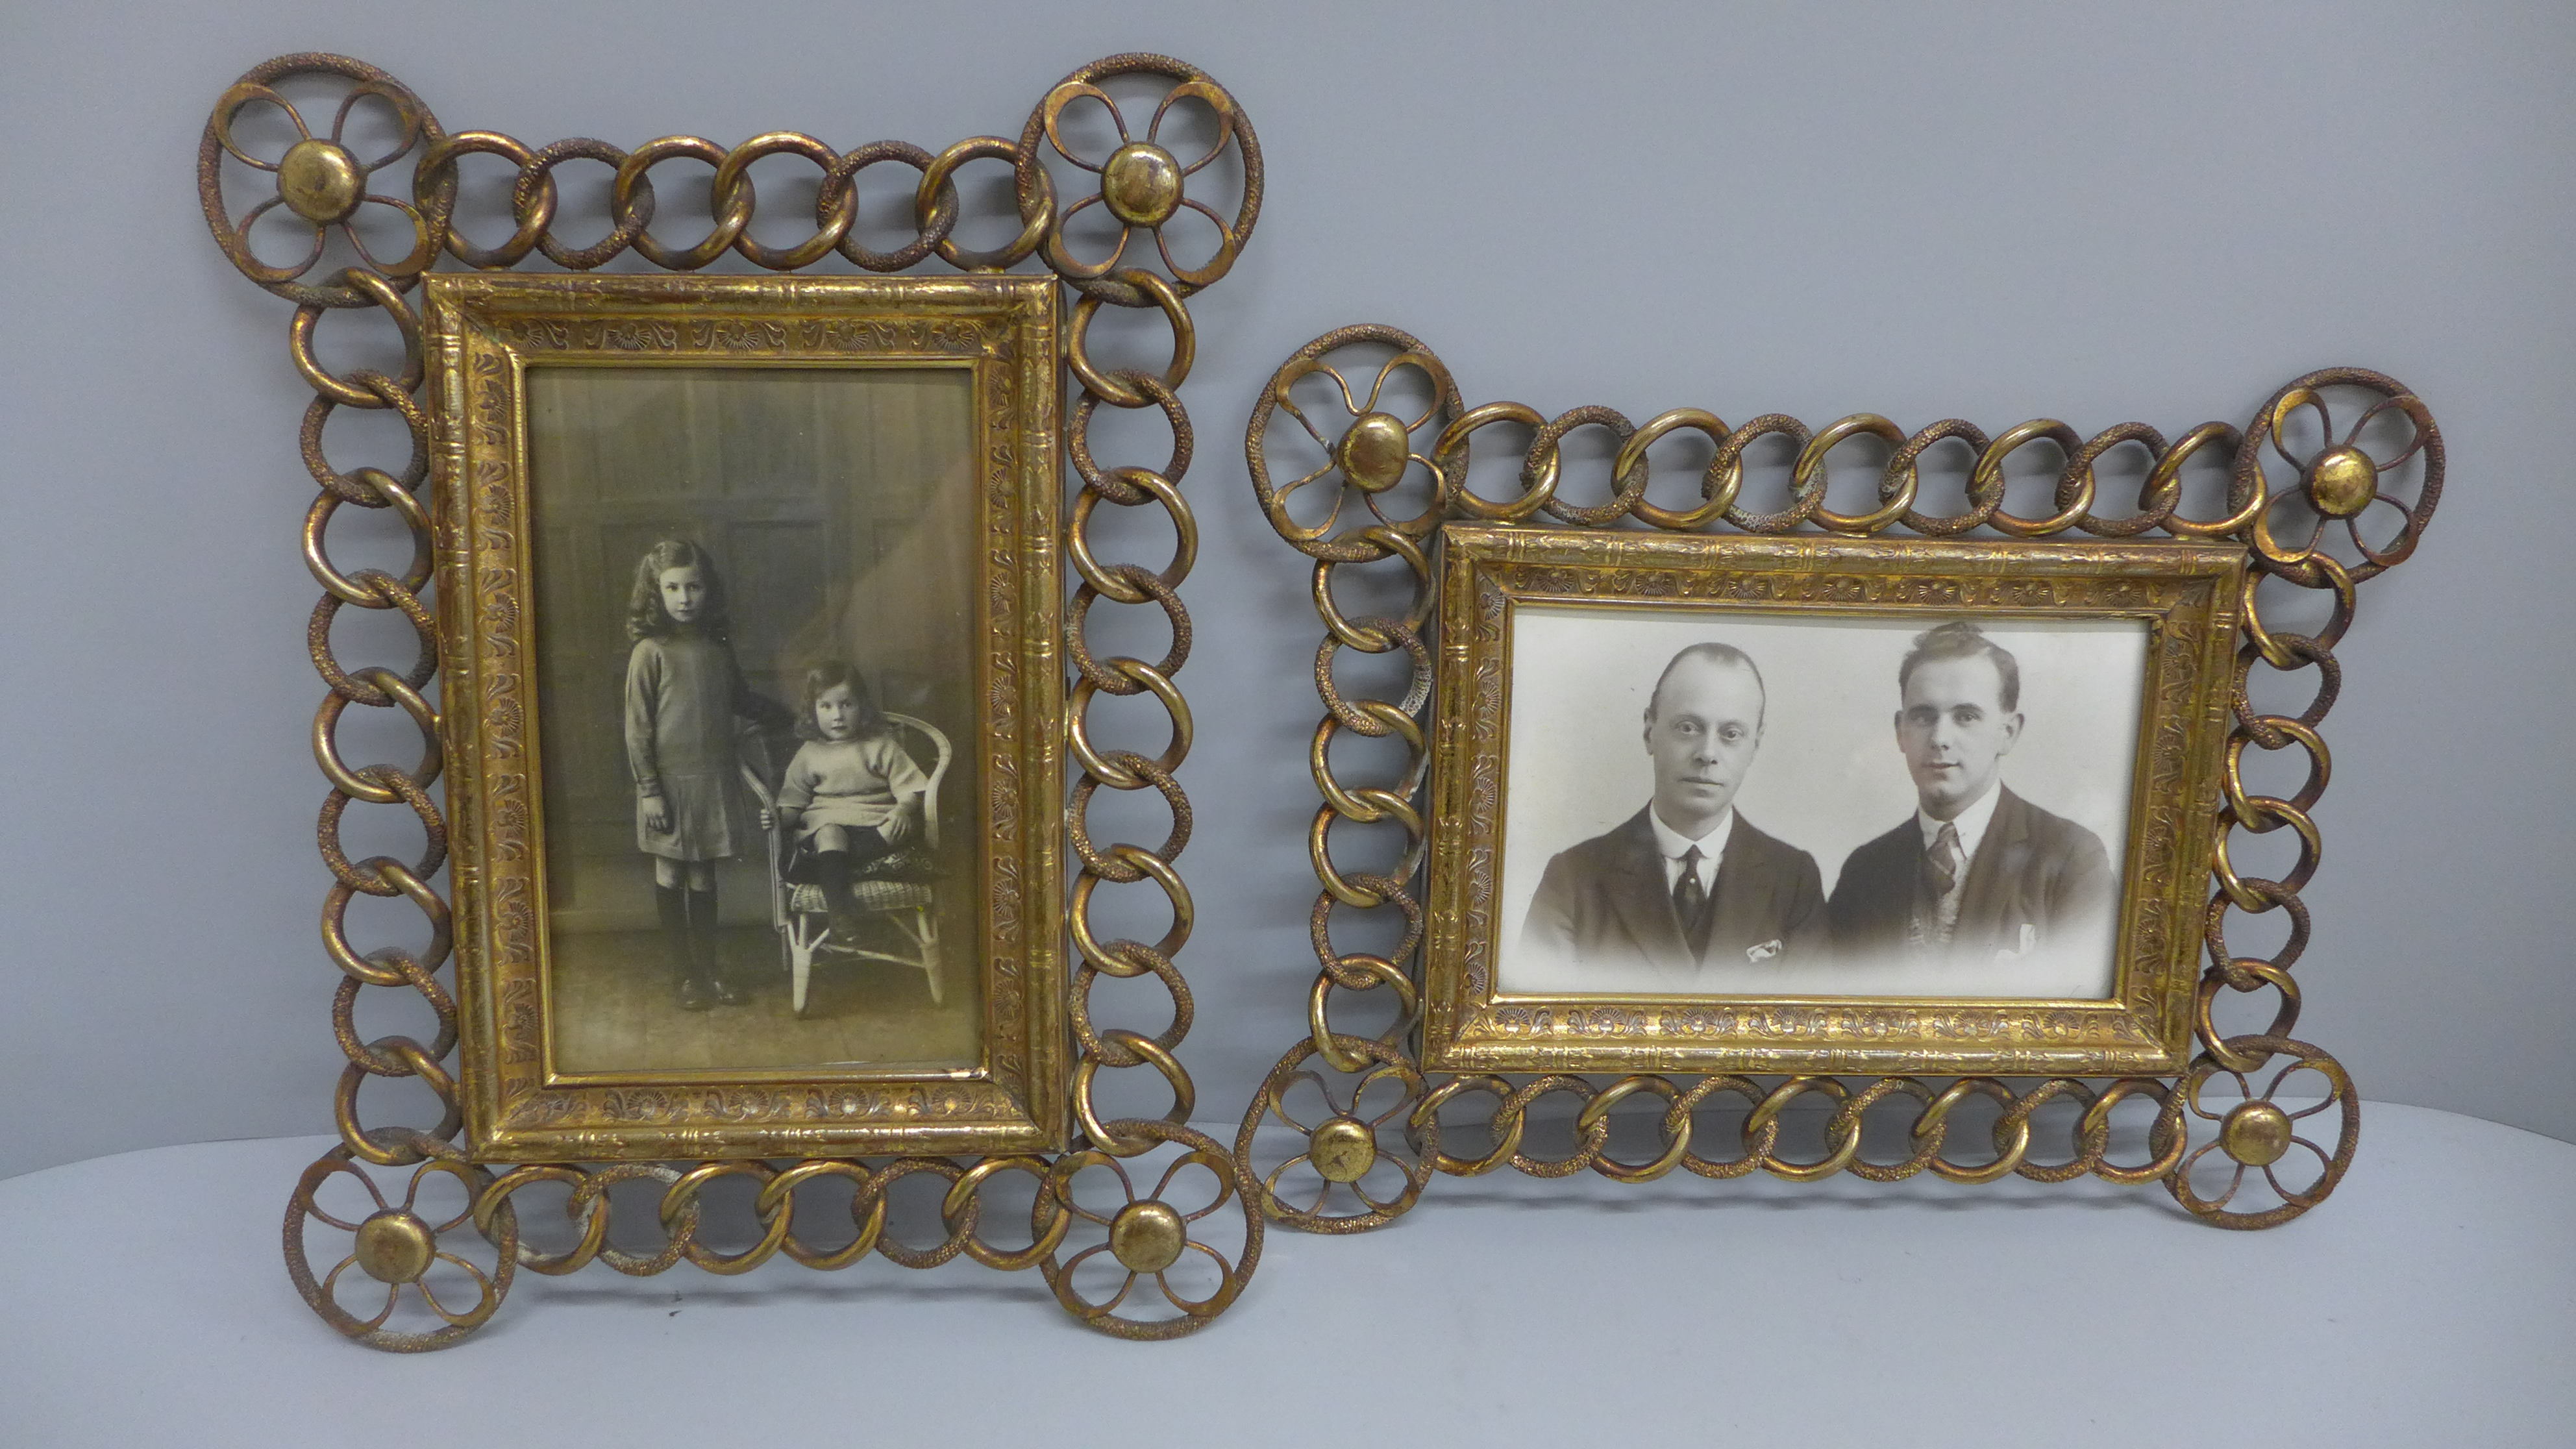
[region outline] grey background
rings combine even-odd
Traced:
[[[1305,569],[1262,525],[1230,441],[1269,371],[1300,342],[1353,320],[1403,325],[1442,353],[1469,399],[1796,414],[1814,424],[1866,409],[1914,427],[1955,415],[1994,430],[2043,414],[2074,424],[2242,422],[2278,384],[2313,367],[2352,362],[2396,373],[2430,401],[2450,441],[2451,489],[2423,554],[2367,591],[2328,736],[2336,753],[2300,1034],[2337,1052],[2364,1092],[2576,1137],[2576,1061],[2560,1044],[2576,995],[2564,964],[2571,773],[2553,741],[2567,705],[2576,596],[2557,582],[2558,420],[2571,379],[2576,17],[2561,6],[1473,7],[1160,5],[362,6],[335,4],[12,6],[0,20],[1,317],[0,494],[11,538],[0,580],[0,981],[0,1174],[158,1143],[324,1130],[335,1075],[310,828],[324,792],[302,742],[321,692],[300,642],[316,590],[294,559],[295,528],[313,493],[293,450],[307,391],[286,361],[287,307],[237,276],[206,237],[189,174],[206,108],[240,70],[288,50],[337,49],[394,70],[454,128],[500,129],[529,141],[809,129],[838,145],[1014,132],[1050,83],[1088,58],[1144,47],[1186,56],[1230,85],[1261,130],[1270,174],[1262,225],[1233,275],[1193,305],[1202,347],[1186,394],[1202,436],[1188,481],[1206,531],[1189,597],[1199,646],[1182,677],[1200,729],[1186,772],[1200,826],[1183,863],[1201,918],[1186,957],[1200,1019],[1185,1048],[1208,1117],[1230,1113],[1304,1025],[1312,650]],[[421,1120],[414,1104],[369,1090],[371,1120]],[[352,835],[357,849],[416,849],[416,837]],[[1143,428],[1106,450],[1160,456]]]

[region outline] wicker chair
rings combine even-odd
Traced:
[[[943,953],[938,933],[936,901],[932,886],[907,880],[881,878],[888,863],[877,863],[850,883],[858,908],[864,915],[888,917],[902,945],[894,950],[879,950],[834,934],[822,887],[784,878],[789,847],[780,830],[767,831],[773,921],[791,977],[792,1006],[799,1018],[806,1014],[811,973],[816,965],[868,961],[887,962],[923,971],[933,1003],[943,1000]],[[898,870],[904,864],[920,865],[936,855],[940,841],[939,790],[954,755],[951,743],[940,730],[918,718],[890,711],[884,716],[916,763],[927,765],[928,788],[923,801],[923,834],[918,847],[887,858]],[[743,774],[763,809],[776,810],[775,790],[748,766]]]

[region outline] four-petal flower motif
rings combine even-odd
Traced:
[[[480,1326],[499,1308],[516,1264],[515,1216],[508,1219],[495,1243],[498,1254],[496,1273],[489,1275],[470,1261],[438,1246],[445,1235],[472,1222],[481,1172],[460,1159],[436,1158],[415,1167],[400,1205],[389,1204],[371,1176],[354,1164],[344,1147],[314,1162],[305,1172],[290,1202],[286,1239],[290,1276],[310,1306],[340,1332],[382,1348],[405,1349],[441,1347]],[[317,1284],[305,1257],[303,1230],[309,1220],[353,1235],[353,1247]],[[421,1187],[433,1175],[452,1177],[465,1189],[467,1207],[448,1220],[432,1223],[417,1210]],[[353,1223],[319,1206],[316,1192],[331,1179],[344,1176],[356,1180],[376,1210]],[[385,1287],[384,1301],[371,1316],[361,1317],[341,1305],[335,1289],[352,1266]],[[383,1331],[407,1285],[445,1326],[425,1335]],[[442,1302],[428,1280],[432,1268],[442,1263],[465,1273],[478,1290],[476,1303],[459,1311]]]
[[[1463,446],[1436,457],[1437,440],[1416,449],[1412,435],[1437,421],[1444,424],[1462,411],[1455,386],[1443,363],[1408,336],[1390,328],[1346,328],[1308,345],[1275,373],[1252,420],[1250,457],[1257,497],[1277,532],[1303,552],[1334,561],[1356,561],[1383,556],[1379,545],[1331,533],[1351,490],[1356,490],[1380,525],[1408,538],[1420,538],[1437,526],[1464,480]],[[1283,485],[1272,485],[1263,448],[1257,445],[1274,409],[1293,418],[1323,451],[1325,462]],[[1379,367],[1363,401],[1341,371],[1321,360],[1329,351],[1357,342],[1378,342],[1400,349]],[[1328,437],[1290,392],[1297,383],[1317,374],[1330,379],[1351,422],[1337,436]],[[1429,385],[1430,401],[1411,420],[1380,407],[1390,380],[1406,367],[1422,373]],[[1420,513],[1398,519],[1380,503],[1415,463],[1427,471],[1432,481],[1431,497]],[[1331,506],[1319,523],[1301,524],[1290,515],[1289,499],[1301,489],[1320,482],[1336,490]]]
[[[2259,467],[2259,450],[2266,445],[2299,474],[2300,488],[2275,494],[2275,500],[2303,498],[2316,515],[2304,543],[2289,547],[2275,534],[2269,507],[2255,517],[2252,542],[2261,558],[2278,574],[2310,587],[2327,582],[2338,565],[2319,548],[2329,524],[2341,521],[2361,561],[2347,570],[2355,584],[2395,565],[2411,554],[2438,501],[2444,469],[2443,441],[2427,407],[2395,380],[2363,369],[2334,369],[2305,376],[2281,390],[2256,420],[2244,456],[2248,466]],[[2333,419],[2323,388],[2357,385],[2383,394],[2363,411],[2338,441],[2326,441],[2305,460],[2293,454],[2284,435],[2293,417],[2303,408],[2314,412],[2321,440],[2335,440]],[[2374,422],[2389,414],[2402,415],[2411,426],[2411,441],[2392,458],[2375,457],[2362,440]],[[2424,460],[2417,500],[2412,507],[2382,490],[2385,479],[2420,453]],[[2375,502],[2396,509],[2399,515],[2396,534],[2380,546],[2364,536],[2361,517]]]
[[[1042,1227],[1049,1204],[1107,1231],[1105,1240],[1075,1252],[1059,1264],[1052,1255],[1042,1262],[1043,1273],[1062,1305],[1090,1325],[1126,1337],[1160,1338],[1187,1332],[1219,1314],[1239,1293],[1259,1250],[1259,1218],[1247,1212],[1246,1243],[1237,1263],[1190,1233],[1190,1226],[1222,1209],[1235,1195],[1234,1164],[1214,1141],[1194,1131],[1163,1122],[1131,1120],[1108,1124],[1113,1130],[1184,1148],[1167,1166],[1150,1194],[1140,1196],[1119,1157],[1096,1147],[1070,1153],[1056,1163],[1036,1209]],[[1190,1298],[1173,1286],[1171,1274],[1191,1250],[1205,1255],[1217,1267],[1218,1288],[1206,1298]],[[1078,1201],[1074,1181],[1084,1173],[1104,1166],[1114,1175],[1123,1201],[1105,1215]],[[1144,1321],[1114,1316],[1142,1278],[1149,1278],[1180,1317]],[[1098,1302],[1084,1297],[1074,1278],[1085,1263],[1107,1253],[1124,1275],[1116,1291]],[[1171,1201],[1173,1187],[1183,1170],[1194,1165],[1207,1169],[1217,1183],[1214,1196],[1201,1207],[1185,1210]]]
[[[1411,1208],[1433,1171],[1432,1148],[1418,1136],[1411,1117],[1423,1098],[1424,1079],[1414,1065],[1381,1042],[1336,1035],[1335,1045],[1362,1058],[1345,1095],[1338,1097],[1322,1075],[1303,1063],[1318,1054],[1311,1040],[1301,1043],[1270,1073],[1237,1146],[1237,1157],[1249,1161],[1254,1134],[1265,1116],[1273,1116],[1304,1139],[1304,1147],[1271,1170],[1262,1181],[1265,1212],[1310,1231],[1351,1232],[1383,1224]],[[1319,1181],[1312,1199],[1300,1208],[1281,1196],[1281,1180],[1302,1165]],[[1312,1085],[1324,1111],[1310,1124],[1291,1111],[1289,1096],[1300,1084]],[[1380,1199],[1363,1186],[1373,1170],[1383,1166],[1399,1173],[1403,1186],[1392,1198]],[[1323,1211],[1336,1186],[1345,1189],[1364,1211],[1349,1215],[1328,1215]],[[1382,1082],[1396,1088],[1394,1103],[1372,1114],[1365,1104],[1371,1090]],[[1407,1155],[1390,1153],[1380,1139],[1382,1129],[1397,1131]]]
[[[2358,1100],[2341,1065],[2323,1051],[2278,1037],[2243,1037],[2226,1042],[2227,1051],[2248,1064],[2241,1070],[2225,1066],[2214,1055],[2201,1057],[2172,1100],[2183,1110],[2168,1109],[2169,1130],[2182,1130],[2185,1116],[2216,1125],[2215,1137],[2191,1151],[2175,1169],[2169,1183],[2178,1201],[2195,1214],[2228,1227],[2268,1227],[2296,1216],[2325,1199],[2348,1167],[2358,1126]],[[2341,1134],[2332,1153],[2299,1135],[2297,1122],[2340,1107]],[[2280,1202],[2275,1207],[2251,1213],[2229,1209],[2251,1172],[2259,1173]],[[2276,1168],[2296,1148],[2304,1148],[2320,1162],[2319,1175],[2303,1187],[2285,1186]],[[2215,1151],[2233,1163],[2225,1188],[2213,1196],[2202,1196],[2194,1185],[2195,1170]],[[2283,1084],[2302,1071],[2323,1079],[2324,1091],[2315,1101],[2293,1108],[2279,1104]],[[2224,1111],[2214,1111],[2203,1099],[2204,1088],[2220,1074],[2235,1082],[2238,1100]],[[2258,1094],[2247,1076],[2282,1053],[2290,1057]]]
[[[425,138],[434,146],[442,137],[435,120],[415,96],[390,77],[356,63],[329,58],[335,63],[263,66],[227,90],[214,107],[200,153],[200,194],[218,243],[244,275],[302,304],[355,305],[364,301],[348,288],[293,285],[321,259],[329,231],[336,229],[369,268],[404,286],[435,262],[453,195],[453,178],[435,194],[413,200],[368,190],[368,177],[413,151]],[[325,135],[316,135],[295,104],[269,82],[311,72],[341,75],[352,81]],[[312,244],[300,259],[284,266],[261,262],[250,244],[252,227],[280,206],[311,228]],[[253,154],[235,137],[235,127],[245,109],[262,103],[282,111],[299,138],[273,160]],[[406,215],[414,242],[407,254],[391,262],[377,258],[353,221],[366,204],[386,205]],[[275,194],[253,205],[237,222],[227,219],[221,196],[220,157],[227,154],[245,165],[275,177]],[[398,130],[385,153],[363,160],[344,138],[358,103],[373,98],[392,108]]]
[[[1232,96],[1197,70],[1159,56],[1118,57],[1083,69],[1054,88],[1041,103],[1020,148],[1023,186],[1038,165],[1033,143],[1039,132],[1066,162],[1100,177],[1099,190],[1067,207],[1043,240],[1043,256],[1052,270],[1089,295],[1121,305],[1144,305],[1149,299],[1132,284],[1114,276],[1137,230],[1147,231],[1183,297],[1214,282],[1229,270],[1257,220],[1261,186],[1258,142]],[[1157,106],[1141,140],[1134,135],[1114,97],[1094,82],[1136,72],[1166,75],[1178,81]],[[1244,193],[1233,221],[1188,194],[1188,180],[1222,155],[1230,142],[1240,146]],[[1120,143],[1107,157],[1086,160],[1062,133],[1065,109],[1085,97],[1104,106]],[[1215,116],[1216,132],[1204,154],[1184,163],[1162,141],[1164,127],[1176,104],[1193,100],[1204,104]],[[1096,204],[1121,225],[1117,243],[1105,259],[1087,262],[1075,259],[1065,240],[1073,216]],[[1194,268],[1176,262],[1163,229],[1184,209],[1199,212],[1215,226],[1218,240],[1214,255]]]

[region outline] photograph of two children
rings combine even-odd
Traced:
[[[971,858],[941,844],[938,814],[974,800],[974,395],[964,368],[532,367],[527,383],[554,1026],[557,1062],[571,1072],[841,1065],[965,1066],[978,1058]]]

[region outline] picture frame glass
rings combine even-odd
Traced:
[[[1956,617],[1996,652],[1954,670],[1938,660],[1912,669],[1918,711],[1939,704],[1971,718],[1909,728],[1900,672],[1935,622],[1918,615],[1861,616],[1536,605],[1515,611],[1498,959],[1498,988],[1504,996],[1735,995],[2106,1000],[2113,994],[2113,928],[2128,842],[2149,628],[2141,618]],[[1779,843],[1783,867],[1816,869],[1817,897],[1788,882],[1776,892],[1710,894],[1709,941],[1686,963],[1653,922],[1588,921],[1582,951],[1563,929],[1533,940],[1533,909],[1550,864],[1586,842],[1655,834],[1644,818],[1670,795],[1684,830],[1706,825],[1712,808]],[[1911,855],[1902,834],[1951,804],[1919,800],[1914,759],[1926,782],[1983,829],[1959,854],[1947,931],[1876,932],[1856,918],[1837,935],[1833,918],[1871,911],[1868,894],[1916,890],[1914,873],[1872,863]],[[1750,737],[1730,744],[1723,705],[1703,721],[1694,694],[1751,705]],[[1961,675],[1955,699],[1925,700],[1934,673]],[[2087,877],[2070,885],[2039,878],[2082,856]],[[2015,853],[2004,838],[2014,830],[2050,840]],[[2015,687],[2007,709],[1996,659],[2009,660]],[[1800,912],[1801,899],[1824,907],[1821,922]],[[1741,666],[1707,646],[1741,652]]]
[[[787,1069],[961,1070],[980,1064],[981,1013],[971,948],[984,874],[956,817],[981,794],[975,735],[974,651],[977,440],[969,365],[677,366],[556,362],[528,367],[526,385],[543,770],[550,962],[547,1022],[551,1059],[564,1076]],[[837,889],[814,846],[829,814],[872,846],[897,845],[841,865]],[[850,969],[812,970],[800,1010],[790,981],[799,930],[814,938],[805,951]],[[805,805],[798,826],[762,828],[791,798]],[[813,899],[820,892],[823,921],[776,919]],[[943,813],[949,828],[935,847],[924,838]],[[696,617],[676,624],[664,596]],[[846,740],[823,736],[818,708]]]

